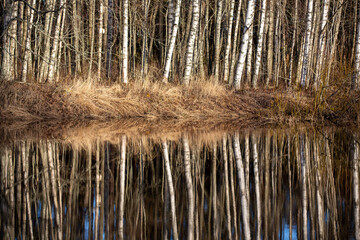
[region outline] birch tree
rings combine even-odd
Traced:
[[[235,0],[231,0],[230,3],[230,9],[228,23],[228,30],[226,46],[225,52],[224,67],[224,80],[222,80],[226,83],[228,82],[230,67],[230,54],[232,38],[232,30],[234,18],[234,12]]]
[[[271,79],[273,78],[273,64],[274,58],[273,60],[274,44],[274,22],[275,10],[274,6],[275,4],[274,0],[270,0],[269,3],[269,8],[270,6],[269,13],[269,18],[268,22],[269,26],[268,35],[268,43],[267,62],[267,70],[266,85],[268,88]]]
[[[123,3],[123,32],[122,59],[122,82],[126,84],[128,83],[128,46],[129,22],[128,10],[129,8],[128,4],[129,4],[128,0],[124,0]]]
[[[215,71],[214,76],[215,74],[215,79],[217,82],[219,77],[220,63],[220,48],[221,50],[220,42],[221,26],[222,16],[223,0],[217,0],[216,24],[215,41]]]
[[[295,46],[297,41],[298,25],[298,0],[295,0],[295,6],[294,10],[295,14],[294,19],[294,28],[292,36],[291,52],[290,59],[289,76],[288,86],[290,87],[292,82],[293,74],[292,76],[293,70],[294,63],[293,65],[294,60],[295,50]]]
[[[192,23],[187,47],[186,60],[184,77],[183,82],[184,85],[189,85],[191,72],[193,63],[194,52],[194,48],[195,40],[197,35],[199,22],[199,0],[193,0],[192,3],[193,3],[192,14]]]
[[[178,29],[179,25],[180,13],[181,0],[176,0],[175,15],[175,17],[173,27],[171,33],[171,37],[170,42],[167,53],[166,57],[165,66],[163,77],[163,82],[167,83],[168,81],[170,70],[171,65],[172,57],[174,50],[177,34]]]
[[[266,12],[266,6],[267,0],[262,0],[261,7],[261,11],[260,26],[258,36],[257,47],[256,54],[255,67],[252,85],[254,87],[252,88],[257,88],[257,83],[258,85],[260,67],[261,63],[262,51],[263,47],[264,31],[265,22]]]
[[[234,89],[239,90],[241,86],[241,79],[243,74],[248,47],[249,41],[250,30],[253,23],[254,17],[255,4],[255,0],[248,0],[248,5],[247,9],[245,25],[242,40],[241,42],[240,53],[238,60],[235,77],[234,80]]]
[[[102,51],[103,39],[103,35],[105,32],[105,30],[103,26],[104,24],[104,0],[101,0],[99,1],[100,5],[100,12],[99,21],[98,43],[98,66],[97,77],[99,81],[101,79],[102,63]],[[127,0],[123,0],[125,5],[125,1]],[[125,14],[125,9],[124,11],[124,16]],[[125,36],[124,37],[125,39]]]
[[[307,20],[306,21],[306,33],[304,47],[304,53],[302,63],[302,67],[300,83],[300,87],[304,88],[306,84],[306,80],[308,71],[309,55],[309,53],[311,49],[311,42],[310,42],[312,26],[313,6],[313,0],[308,0]]]
[[[359,18],[360,12],[360,6],[358,9],[357,30],[356,45],[355,50],[356,48],[355,59],[355,70],[356,72],[355,77],[353,80],[352,87],[353,89],[357,89],[359,88],[360,78],[360,16]]]
[[[320,36],[319,39],[320,43],[319,44],[320,54],[318,55],[317,66],[315,72],[316,72],[316,76],[314,82],[314,89],[317,89],[320,83],[319,83],[322,71],[323,71],[323,66],[325,55],[326,43],[325,45],[326,37],[326,27],[328,23],[328,16],[330,1],[328,0],[324,0],[323,10],[323,14],[321,22]]]
[[[108,15],[107,34],[107,49],[106,68],[106,72],[107,78],[110,78],[112,65],[112,56],[113,38],[113,2],[112,0],[108,0]]]
[[[80,40],[80,27],[79,25],[81,20],[80,19],[77,8],[77,0],[72,0],[72,17],[73,37],[74,35],[73,41],[74,45],[75,63],[75,76],[79,73],[81,72],[80,51],[80,46],[79,48]]]
[[[2,40],[2,58],[0,74],[1,72],[1,78],[8,80],[14,80],[15,76],[14,68],[14,64],[15,48],[17,36],[17,20],[16,22],[18,11],[18,1],[8,0],[5,3],[3,19]]]
[[[55,27],[55,31],[54,36],[53,45],[50,57],[49,64],[49,71],[47,79],[49,82],[53,82],[54,81],[55,73],[57,66],[57,59],[58,49],[60,38],[60,32],[62,17],[62,11],[63,13],[65,7],[64,4],[64,0],[60,0],[60,10],[57,19]]]
[[[27,80],[27,78],[29,66],[31,67],[31,35],[33,23],[34,16],[34,12],[33,8],[35,8],[36,2],[36,0],[33,0],[30,7],[27,8],[27,14],[29,17],[29,22],[27,26],[27,34],[25,44],[25,48],[24,59],[22,69],[22,77],[21,81],[24,82],[28,81]]]

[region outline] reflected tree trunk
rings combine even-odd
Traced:
[[[194,192],[193,187],[191,170],[190,155],[190,150],[187,136],[183,135],[182,139],[184,150],[184,160],[185,176],[187,188],[188,196],[188,220],[187,218],[188,226],[187,225],[188,234],[187,239],[189,240],[193,240],[194,238],[194,215],[195,207]]]
[[[169,158],[169,154],[167,142],[165,139],[162,143],[163,151],[164,164],[165,166],[166,176],[168,187],[169,192],[170,196],[170,201],[172,216],[172,222],[173,234],[173,238],[176,240],[178,239],[178,234],[177,227],[176,214],[175,195],[173,181],[170,166]]]
[[[354,137],[353,144],[354,149],[353,156],[353,188],[354,194],[353,192],[354,198],[354,205],[355,203],[354,212],[354,219],[355,239],[358,240],[360,239],[360,209],[359,200],[360,202],[359,195],[359,143],[357,137]]]
[[[241,201],[242,213],[242,218],[243,222],[242,222],[244,234],[244,237],[246,240],[251,239],[250,226],[249,208],[248,195],[247,197],[246,183],[244,173],[244,169],[242,160],[241,153],[239,138],[239,134],[235,133],[233,137],[233,147],[236,164],[237,170],[238,179],[240,190]]]
[[[225,133],[222,140],[223,155],[224,163],[224,168],[225,188],[225,194],[226,214],[226,220],[228,236],[228,239],[231,239],[232,235],[231,230],[231,217],[230,200],[229,181],[228,161],[227,148],[227,137]]]
[[[302,195],[302,223],[303,227],[302,229],[303,235],[303,239],[308,239],[308,224],[307,226],[308,221],[308,217],[307,213],[308,207],[308,203],[307,182],[307,174],[306,157],[308,149],[307,150],[305,139],[305,134],[301,133],[299,137],[300,145],[300,153],[301,171],[301,175]]]
[[[259,169],[259,161],[257,144],[258,140],[255,134],[251,134],[251,139],[253,150],[253,155],[254,163],[253,161],[254,171],[255,185],[256,205],[256,214],[257,218],[256,223],[257,228],[256,235],[256,239],[260,240],[261,238],[261,224],[262,226],[261,219],[261,215],[262,217],[261,210],[261,201],[260,188]]]
[[[120,165],[120,187],[119,208],[118,227],[119,235],[119,239],[124,239],[124,215],[125,195],[125,177],[126,157],[126,146],[127,140],[126,136],[122,136],[121,146]]]

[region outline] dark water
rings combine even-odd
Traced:
[[[111,141],[87,140],[73,142],[62,139],[25,139],[8,141],[1,145],[0,212],[1,239],[201,239],[355,239],[360,235],[359,182],[359,145],[356,134],[347,130],[296,131],[271,130],[243,131],[232,133],[182,134],[177,136],[153,138],[125,136],[114,137]]]

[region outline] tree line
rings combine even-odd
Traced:
[[[179,82],[187,86],[195,78],[212,79],[217,82],[228,84],[237,89],[245,87],[259,87],[298,86],[306,88],[316,89],[336,83],[339,70],[348,69],[345,83],[355,88],[359,86],[360,54],[360,5],[358,0],[213,0],[123,0],[119,1],[107,0],[2,0],[1,5],[1,78],[6,80],[26,82],[30,81],[42,83],[60,81],[66,77],[80,77],[86,79],[127,83],[131,79],[145,79],[150,76],[164,82]]]

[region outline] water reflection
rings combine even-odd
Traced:
[[[148,138],[135,138],[123,135],[109,141],[96,140],[79,144],[71,144],[62,140],[15,140],[11,143],[3,143],[1,148],[0,175],[0,239],[123,239],[127,238],[136,239],[204,239],[267,239],[271,238],[290,239],[360,239],[359,174],[359,140],[357,135],[348,134],[342,130],[311,132],[301,131],[260,130],[217,134],[211,138],[203,138],[185,132],[178,137]]]

